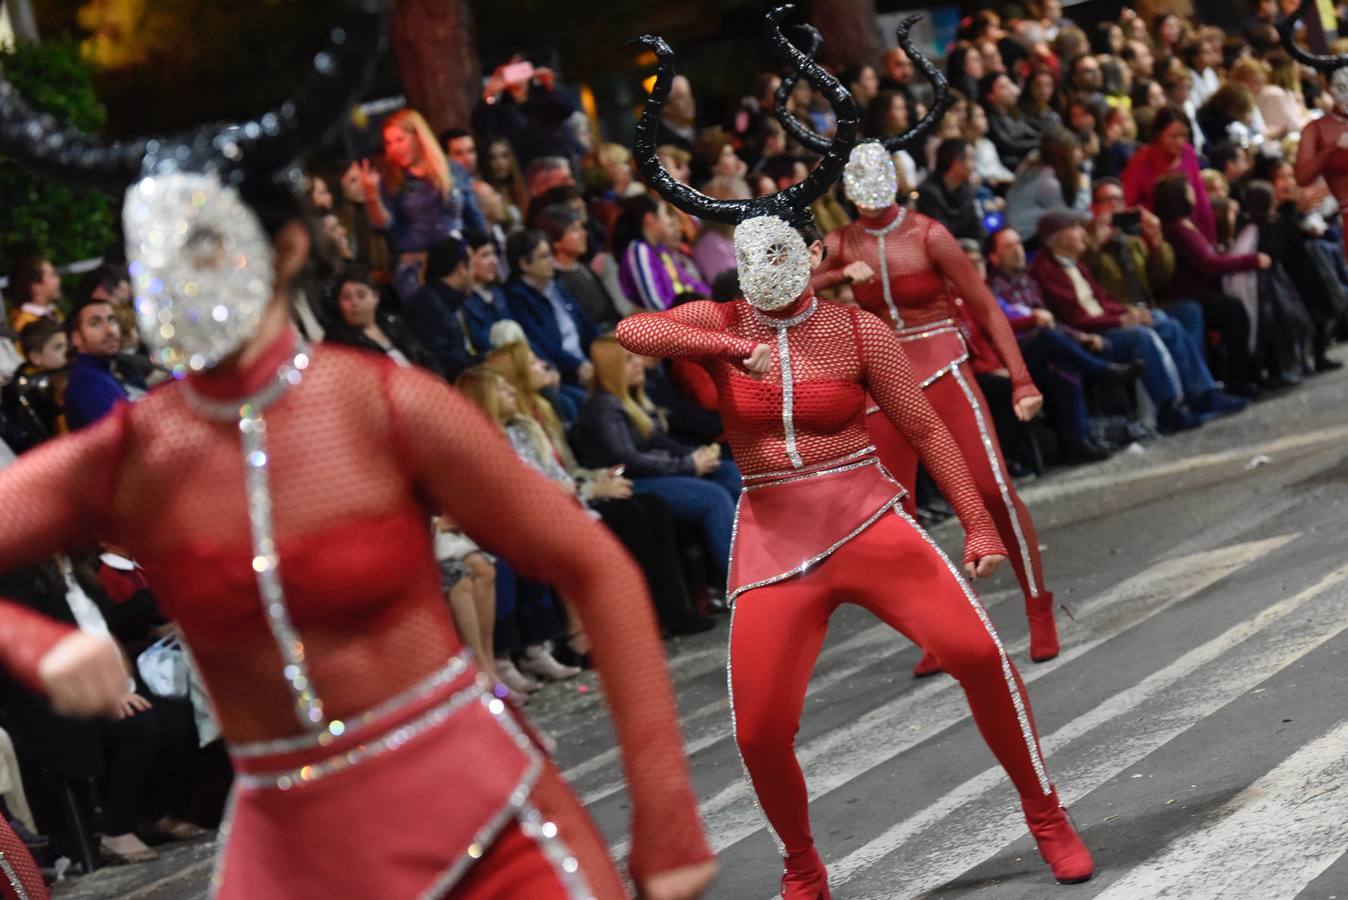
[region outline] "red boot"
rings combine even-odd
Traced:
[[[1035,662],[1044,662],[1059,656],[1060,646],[1054,616],[1054,597],[1051,592],[1026,600],[1026,607],[1029,626],[1030,643],[1029,647],[1031,660]]]
[[[1057,881],[1063,884],[1072,884],[1087,881],[1092,877],[1094,869],[1091,854],[1080,838],[1060,802],[1055,790],[1049,795],[1041,798],[1027,799],[1022,798],[1021,802],[1029,828],[1037,843],[1041,856],[1050,866]]]
[[[812,846],[807,850],[788,855],[785,859],[785,869],[781,883],[783,900],[831,900],[827,879],[827,872],[816,849]]]
[[[924,650],[922,657],[913,669],[913,674],[915,678],[922,678],[937,674],[943,671],[942,667],[933,654],[929,651]]]

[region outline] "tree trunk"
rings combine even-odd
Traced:
[[[839,68],[856,64],[877,65],[886,47],[878,25],[875,0],[816,0],[812,4],[811,22],[825,38],[820,52],[821,62]]]
[[[437,134],[448,128],[468,127],[471,112],[480,92],[481,74],[476,45],[476,32],[467,0],[396,0],[392,5],[392,45],[409,105],[421,112]]]

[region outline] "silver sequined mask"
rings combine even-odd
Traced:
[[[802,237],[789,223],[775,216],[757,216],[743,221],[735,228],[734,239],[740,286],[747,301],[759,310],[772,311],[788,307],[800,297],[809,285],[811,270],[809,251]]]
[[[886,210],[895,203],[898,187],[897,171],[892,156],[879,142],[869,141],[853,147],[844,171],[843,180],[846,196],[858,207],[871,210]]]
[[[1348,67],[1340,67],[1333,72],[1330,81],[1330,93],[1339,112],[1348,115]]]
[[[175,172],[143,178],[126,191],[123,220],[141,335],[154,350],[157,361],[178,371],[199,371],[216,365],[256,333],[274,288],[273,247],[256,215],[242,200],[235,188],[224,185],[216,174]]]

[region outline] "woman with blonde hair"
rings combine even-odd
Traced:
[[[394,283],[402,300],[410,297],[421,284],[427,251],[431,245],[450,236],[460,237],[465,229],[484,230],[485,223],[470,185],[470,176],[461,166],[447,158],[420,112],[403,108],[387,118],[383,127],[385,157],[382,171],[363,159],[360,165],[366,204],[372,225],[386,233],[395,257]]]
[[[571,449],[557,426],[554,438],[547,425],[530,415],[527,405],[529,396],[538,409],[547,411],[554,426],[558,423],[546,400],[536,393],[540,368],[528,364],[533,356],[525,344],[516,344],[498,349],[487,362],[467,371],[460,377],[461,387],[492,419],[502,426],[520,458],[582,503],[608,527],[634,557],[644,573],[662,629],[673,634],[690,634],[710,630],[714,622],[698,615],[692,607],[677,550],[674,514],[669,504],[656,493],[634,491],[634,484],[623,476],[621,467],[591,470],[577,468]],[[576,621],[573,617],[573,631],[567,643],[572,652],[584,651],[584,633],[574,630]],[[507,363],[511,374],[503,374],[495,367]]]
[[[595,339],[590,353],[595,372],[594,389],[572,431],[581,463],[590,466],[623,466],[638,491],[658,494],[671,505],[675,519],[699,524],[722,581],[728,573],[732,523],[741,485],[739,471],[732,462],[722,460],[717,444],[693,448],[673,439],[667,431],[663,412],[652,403],[644,391],[645,367],[642,358],[624,349],[612,335]]]

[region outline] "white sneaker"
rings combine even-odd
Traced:
[[[554,681],[566,680],[578,676],[582,670],[578,668],[564,665],[555,659],[545,645],[525,646],[519,666],[525,673]]]
[[[496,659],[496,668],[499,681],[513,691],[526,695],[540,690],[543,686],[540,682],[528,677],[520,671],[509,657]]]

